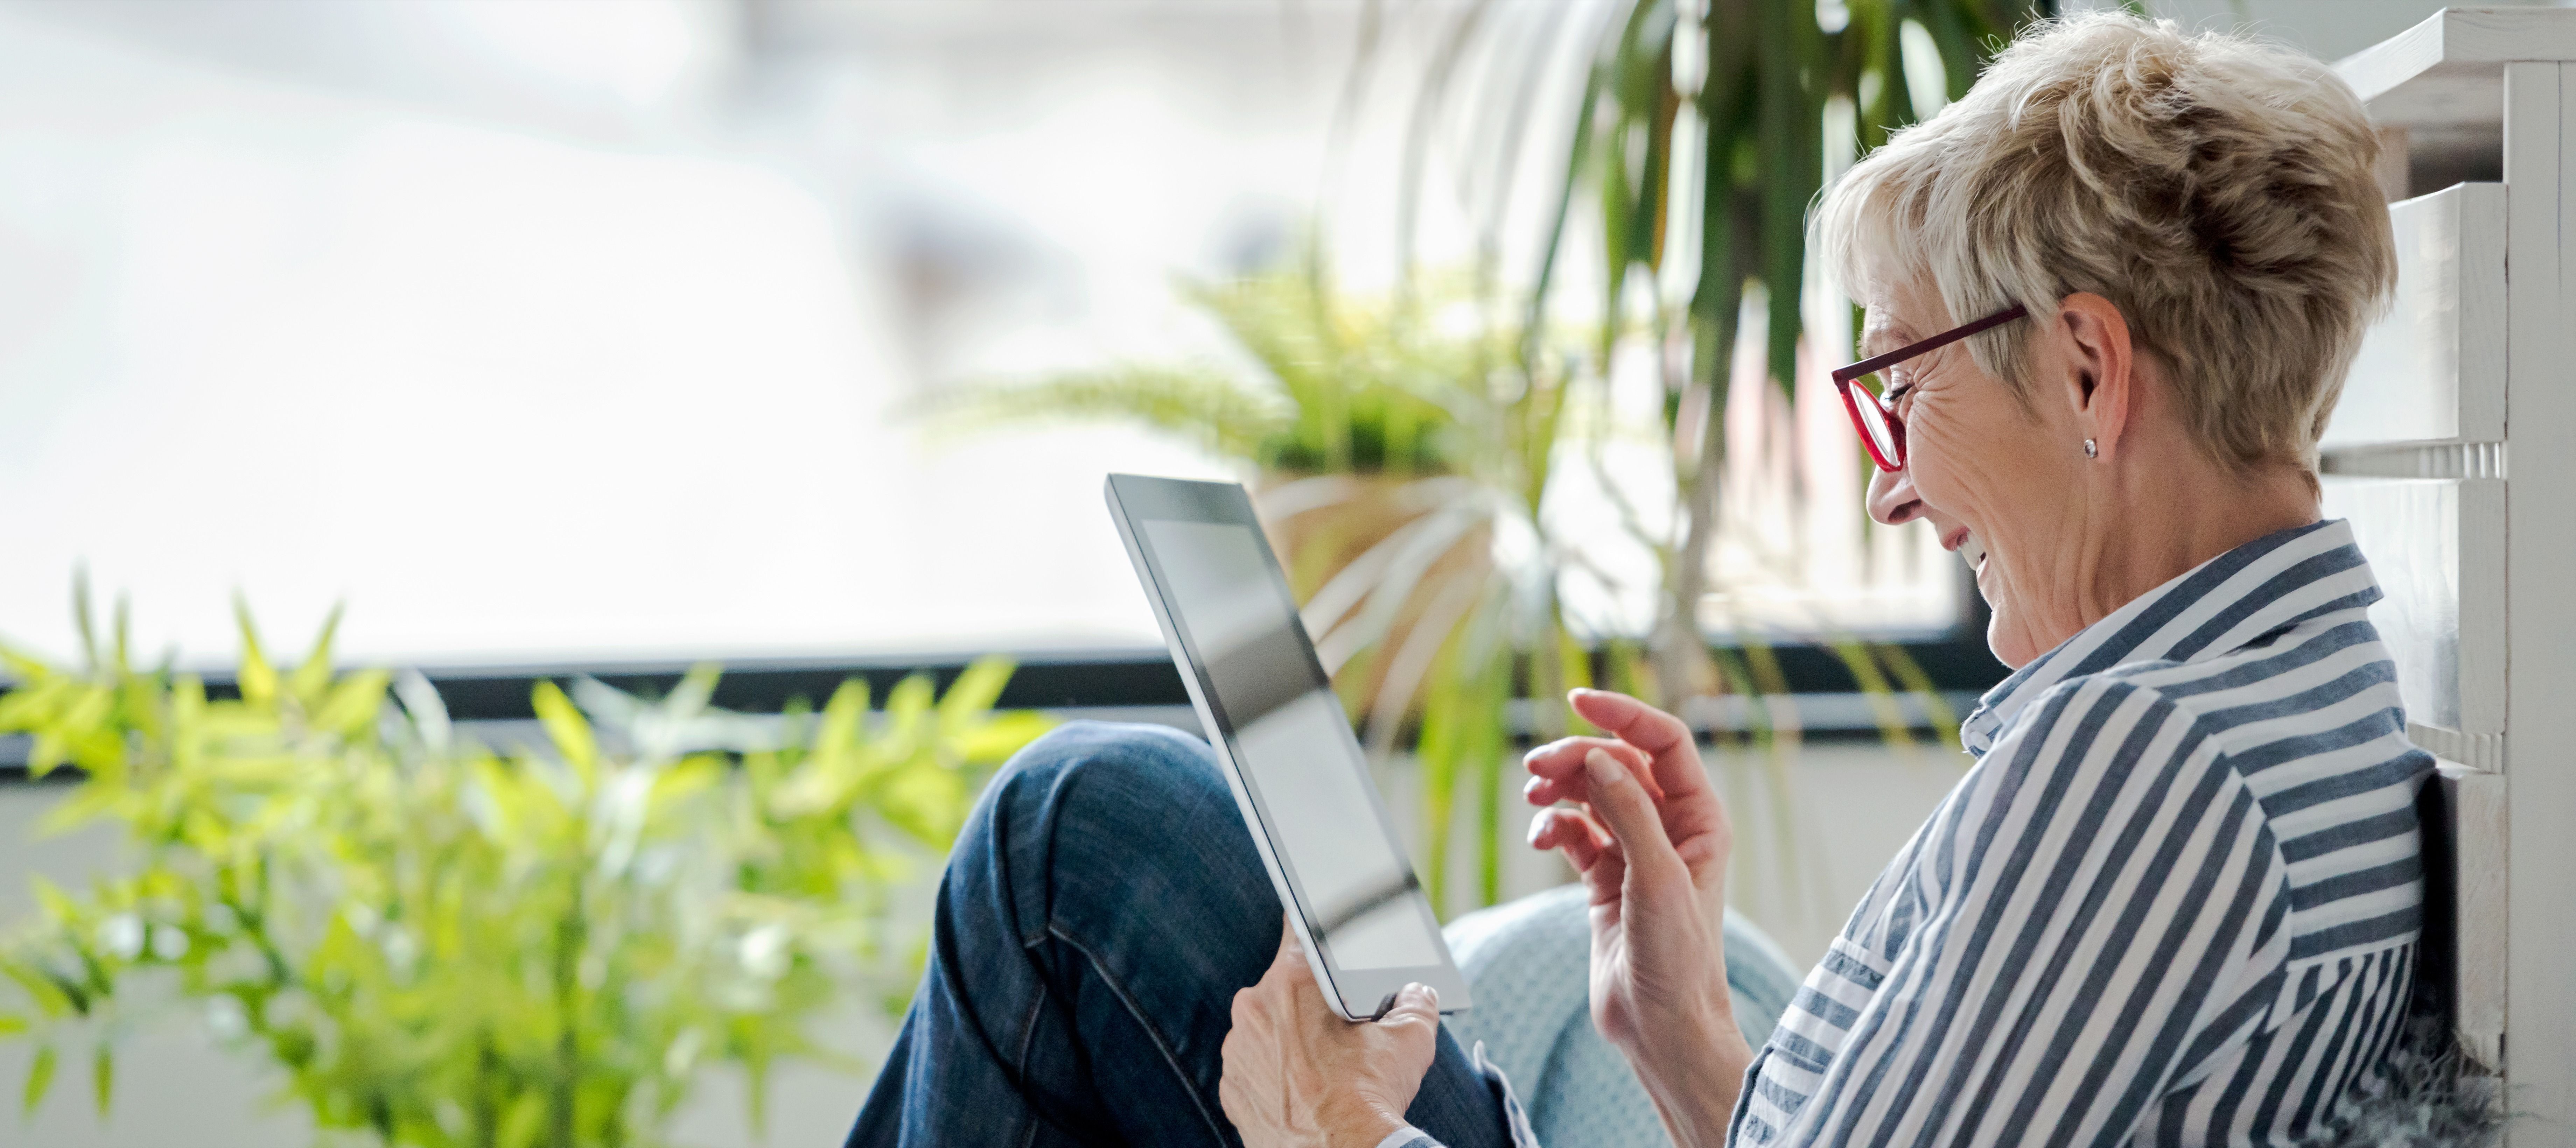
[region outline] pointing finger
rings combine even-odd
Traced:
[[[1644,753],[1650,762],[1658,800],[1705,791],[1708,787],[1692,732],[1680,718],[1621,693],[1579,688],[1569,693],[1569,703],[1580,716]]]
[[[1654,781],[1649,759],[1643,750],[1612,738],[1590,737],[1568,737],[1533,749],[1524,757],[1524,767],[1534,776],[1524,795],[1534,804],[1548,804],[1558,801],[1583,801],[1585,784],[1584,759],[1593,750],[1605,751],[1632,764],[1654,798],[1659,801],[1664,797],[1660,783]]]
[[[1587,758],[1587,773],[1590,780],[1590,809],[1618,846],[1628,866],[1637,869],[1641,876],[1674,876],[1686,882],[1690,880],[1689,872],[1676,850],[1655,807],[1628,767],[1605,752],[1596,752]]]

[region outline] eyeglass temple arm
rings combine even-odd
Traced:
[[[2027,315],[2027,307],[2017,304],[2011,308],[1929,338],[1833,371],[1831,378],[1839,384],[1870,374],[1892,365],[1950,344]]]

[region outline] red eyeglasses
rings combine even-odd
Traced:
[[[1914,343],[1832,371],[1832,379],[1865,446],[1880,470],[1892,473],[1904,469],[1906,458],[1905,426],[1892,407],[1894,393],[1883,384],[1875,391],[1858,384],[1858,380],[1913,358],[2027,315],[2026,307],[2019,305]]]

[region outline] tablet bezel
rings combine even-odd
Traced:
[[[1272,823],[1255,784],[1235,756],[1235,732],[1211,700],[1213,682],[1170,602],[1160,560],[1137,523],[1149,519],[1237,525],[1253,530],[1268,571],[1283,599],[1289,597],[1284,575],[1242,485],[1112,474],[1105,483],[1107,502],[1171,654],[1263,861],[1318,983],[1335,1012],[1350,1021],[1379,1017],[1405,983],[1423,983],[1437,991],[1441,1013],[1461,1012],[1471,1004],[1467,984],[1445,942],[1424,890],[1415,881],[1407,894],[1437,944],[1443,963],[1427,966],[1366,969],[1341,968],[1314,939],[1308,903],[1292,862],[1282,858],[1269,828]],[[1363,777],[1372,818],[1395,855],[1405,863],[1409,881],[1414,877],[1408,854],[1372,778]],[[1328,682],[1303,625],[1291,611],[1291,628],[1318,682]],[[1365,761],[1355,736],[1346,725],[1340,727],[1351,762]]]

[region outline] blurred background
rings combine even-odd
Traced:
[[[1518,804],[1489,798],[1511,745],[1565,728],[1548,699],[1578,680],[1643,689],[1694,716],[1746,824],[1738,903],[1805,961],[1964,765],[1942,742],[1999,668],[1983,651],[1981,607],[1956,562],[1920,530],[1867,530],[1858,501],[1868,470],[1822,370],[1848,358],[1850,310],[1811,272],[1781,214],[1888,128],[1935,110],[1973,77],[1980,19],[2007,36],[2020,5],[1817,0],[1780,45],[1855,44],[1848,88],[1813,93],[1794,150],[1753,132],[1719,152],[1709,77],[1751,67],[1694,37],[1738,4],[1442,0],[229,0],[183,3],[8,0],[0,26],[0,644],[69,665],[83,653],[72,587],[130,600],[134,656],[229,680],[241,652],[234,598],[296,651],[341,603],[340,663],[418,669],[462,727],[526,728],[534,682],[585,676],[658,696],[697,660],[729,666],[715,703],[751,713],[919,668],[944,686],[977,654],[1018,660],[1001,707],[1193,724],[1100,500],[1109,470],[1253,482],[1323,644],[1450,911],[1554,884],[1563,870],[1517,847]],[[188,1022],[142,1031],[104,1119],[70,1085],[0,1140],[49,1144],[301,1143],[314,1127],[256,1058]],[[76,887],[132,858],[112,829],[37,834],[68,786],[26,778],[29,738],[0,743],[0,921],[34,913],[30,872]],[[2331,60],[2396,34],[2440,7],[2416,0],[2156,0],[2154,15],[2257,30]],[[853,1061],[777,1072],[764,1135],[781,1144],[839,1137],[891,1029],[874,1002],[851,1002],[819,1025]],[[712,1072],[667,1128],[680,1143],[749,1143],[741,1075]],[[918,931],[926,847],[889,912]],[[0,1083],[24,1078],[32,1052],[0,1042]],[[1747,205],[1700,208],[1710,169]],[[1723,291],[1710,268],[1730,227],[1741,241]]]

